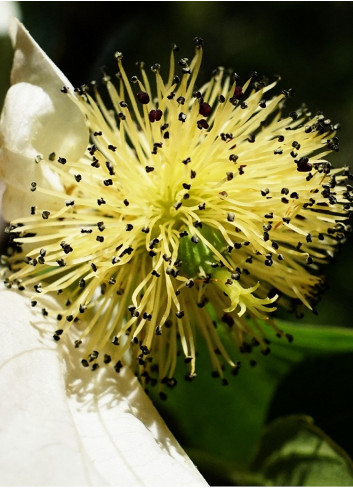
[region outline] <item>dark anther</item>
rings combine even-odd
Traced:
[[[209,125],[205,119],[200,119],[202,120],[197,121],[197,125],[198,129],[208,129]]]
[[[197,36],[198,37],[193,38],[195,39],[193,40],[196,46],[196,47],[200,47],[202,46],[204,41],[203,40],[202,38]]]
[[[119,373],[121,369],[123,366],[122,362],[120,360],[115,364],[114,368],[117,373]]]
[[[235,163],[238,159],[239,158],[238,155],[232,154],[229,156],[229,160],[234,162]]]
[[[240,86],[236,86],[235,88],[233,97],[238,100],[240,100],[243,96],[244,95],[242,89],[242,87]]]
[[[154,109],[149,112],[149,119],[151,123],[155,122],[160,120],[163,114],[163,113],[160,109],[154,110]]]
[[[187,58],[181,58],[178,62],[178,64],[182,67],[187,67],[189,59]]]
[[[230,314],[225,313],[222,317],[222,321],[230,327],[232,327],[234,324],[234,320]]]
[[[294,339],[292,335],[290,334],[285,334],[286,337],[289,343],[292,343]]]
[[[199,109],[199,114],[203,116],[203,117],[207,117],[211,114],[212,110],[212,108],[208,103],[204,102],[200,104]]]
[[[185,113],[181,112],[178,117],[179,121],[184,122],[185,122],[187,117]]]
[[[148,104],[150,100],[148,93],[144,92],[139,92],[137,95],[137,97],[138,101],[142,104]]]
[[[297,170],[300,172],[308,172],[312,169],[312,165],[307,157],[303,157],[298,160],[294,160],[297,164]]]

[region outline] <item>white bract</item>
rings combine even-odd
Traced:
[[[35,181],[40,185],[58,189],[62,188],[61,182],[47,167],[33,164],[36,157],[53,152],[65,154],[74,160],[81,157],[88,143],[88,132],[82,115],[72,102],[61,97],[60,88],[64,85],[72,86],[69,82],[29,35],[22,25],[15,22],[11,24],[10,33],[15,49],[10,88],[6,96],[0,123],[0,177],[7,185],[2,205],[4,218],[9,220],[28,215],[33,196],[28,191],[30,182]],[[35,195],[38,206],[44,198],[46,205],[55,206],[55,199]]]
[[[11,0],[13,1],[0,1],[0,36],[7,36],[8,32],[8,26],[11,18],[15,16],[15,17],[20,18],[21,14],[20,9],[19,2]]]
[[[125,368],[119,376],[111,374],[109,369],[103,368],[93,374],[80,368],[77,352],[69,342],[64,342],[58,346],[48,338],[48,322],[42,323],[42,317],[28,308],[28,298],[3,287],[0,291],[1,320],[0,325],[0,389],[3,394],[0,406],[0,481],[2,485],[101,485],[125,485],[186,486],[207,484],[169,431],[132,373]],[[44,186],[60,189],[62,183],[49,171],[45,172],[40,165],[33,165],[34,157],[54,150],[75,159],[83,154],[88,143],[88,132],[81,114],[69,98],[60,97],[60,87],[71,85],[29,35],[22,25],[15,21],[10,29],[15,49],[15,54],[11,82],[1,118],[0,137],[0,176],[7,185],[3,201],[3,214],[7,220],[28,214],[29,204],[26,195],[28,182],[35,181]],[[44,197],[37,193],[31,195],[31,202]]]

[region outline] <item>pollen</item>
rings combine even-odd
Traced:
[[[345,183],[350,174],[347,168],[335,168],[324,158],[338,148],[337,127],[321,114],[313,116],[305,107],[284,116],[286,99],[293,90],[271,95],[277,81],[271,82],[255,73],[242,85],[238,77],[218,68],[206,84],[198,87],[197,79],[203,53],[202,39],[196,38],[194,59],[175,60],[175,51],[171,52],[169,76],[163,81],[158,64],[152,66],[152,81],[141,63],[139,74],[129,78],[124,69],[122,53],[116,53],[118,76],[115,82],[105,75],[103,88],[85,86],[75,90],[64,89],[61,97],[69,97],[84,115],[90,136],[85,155],[77,161],[71,161],[67,155],[39,155],[33,163],[51,170],[62,181],[63,191],[52,190],[29,181],[28,190],[33,192],[33,203],[26,216],[12,222],[8,228],[12,251],[7,258],[8,268],[6,284],[28,292],[33,305],[58,321],[52,336],[58,342],[68,333],[81,353],[83,367],[96,370],[100,364],[111,364],[117,373],[129,362],[144,383],[175,385],[174,375],[178,357],[184,356],[188,381],[196,376],[197,339],[202,336],[208,346],[212,371],[225,382],[225,363],[236,373],[239,368],[239,360],[257,345],[265,355],[269,353],[267,331],[274,328],[278,336],[287,337],[276,325],[273,314],[278,305],[290,309],[294,301],[314,311],[322,286],[320,268],[334,253],[338,243],[344,240],[349,227],[346,223],[353,200],[352,187]],[[34,200],[38,193],[56,198],[57,208],[39,208]],[[48,294],[59,295],[57,310],[43,309],[41,299]],[[235,356],[228,348],[230,342],[237,347]]]

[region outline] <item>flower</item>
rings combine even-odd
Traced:
[[[118,377],[106,366],[94,375],[80,368],[80,358],[68,336],[58,345],[47,335],[47,328],[54,328],[55,319],[42,316],[40,310],[30,308],[27,297],[6,288],[0,284],[1,321],[0,326],[0,351],[2,358],[0,373],[0,384],[4,397],[0,410],[3,422],[0,429],[0,462],[1,482],[6,485],[25,486],[71,485],[86,486],[132,485],[171,486],[177,484],[188,485],[205,485],[204,480],[167,428],[131,371],[127,367]],[[80,148],[80,134],[87,140],[86,126],[77,126],[74,135],[56,120],[65,112],[75,122],[74,108],[59,99],[50,84],[69,83],[17,21],[12,22],[12,37],[16,48],[12,76],[13,84],[8,93],[1,121],[1,151],[2,173],[8,186],[3,209],[5,216],[20,214],[26,188],[20,175],[38,149],[48,144],[64,144],[74,152]],[[46,186],[58,184],[49,172],[43,177],[40,169],[35,169],[37,179],[43,178]],[[47,295],[46,307],[58,307],[57,300]],[[33,113],[33,105],[41,108],[40,113]],[[48,126],[55,129],[44,137]]]
[[[223,378],[225,361],[236,374],[240,363],[229,354],[224,337],[229,338],[244,354],[257,344],[265,355],[268,351],[266,328],[273,327],[280,337],[285,335],[270,317],[277,304],[287,306],[296,299],[310,309],[314,308],[323,281],[317,272],[344,237],[351,198],[350,191],[343,183],[348,174],[347,168],[335,169],[324,158],[339,146],[335,125],[321,114],[314,116],[304,107],[282,118],[285,98],[293,94],[291,89],[271,97],[267,93],[276,86],[254,72],[242,86],[237,75],[227,75],[222,68],[217,69],[210,81],[198,89],[197,79],[202,57],[202,39],[195,38],[195,55],[191,62],[185,57],[178,61],[182,76],[176,75],[175,49],[172,50],[168,80],[162,80],[159,65],[152,65],[156,88],[152,90],[142,62],[140,66],[141,75],[128,78],[122,64],[123,55],[117,51],[118,77],[117,87],[108,75],[104,77],[109,103],[95,83],[73,90],[68,82],[61,87],[63,107],[46,131],[45,148],[32,156],[31,171],[34,178],[20,178],[27,208],[11,222],[9,230],[13,245],[8,261],[7,285],[33,292],[32,305],[41,307],[43,314],[58,317],[53,339],[58,341],[76,326],[75,346],[83,352],[82,366],[95,370],[102,364],[112,363],[118,373],[129,357],[144,382],[175,385],[174,373],[180,348],[189,367],[188,380],[196,376],[196,343],[198,335],[203,336],[208,346],[213,370]],[[42,307],[41,297],[53,294],[65,294],[64,305],[53,310]],[[50,92],[57,99],[58,85],[50,82]],[[33,102],[33,114],[37,121],[41,106]],[[62,140],[55,131],[56,125],[66,133]],[[72,139],[65,139],[68,125]]]

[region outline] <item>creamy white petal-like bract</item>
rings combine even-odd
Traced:
[[[0,290],[1,321],[0,326],[0,389],[2,396],[0,407],[0,485],[33,486],[40,485],[101,485],[193,486],[206,484],[202,478],[168,430],[152,404],[131,372],[127,370],[119,376],[110,374],[108,369],[93,373],[85,371],[86,377],[81,376],[78,353],[73,347],[59,347],[45,337],[43,327],[47,328],[48,324],[39,314],[35,315],[28,305],[28,299],[2,286]]]
[[[0,3],[0,36],[8,36],[8,31],[9,23],[11,18],[14,17],[21,18],[21,11],[20,6],[18,1],[12,1],[14,0],[6,1],[1,0]]]
[[[33,162],[38,155],[48,157],[52,152],[58,157],[63,154],[69,160],[76,160],[82,156],[88,144],[88,132],[82,115],[74,104],[59,91],[64,86],[72,86],[67,79],[39,47],[19,21],[14,20],[11,25],[11,36],[15,49],[13,66],[11,76],[11,86],[6,96],[0,122],[0,177],[7,185],[1,209],[6,220],[11,220],[19,216],[29,215],[31,206],[35,199],[37,203],[55,206],[55,199],[38,194],[34,196],[30,191],[29,185],[34,180],[38,185],[61,190],[62,185],[55,175],[42,165],[34,165]]]

